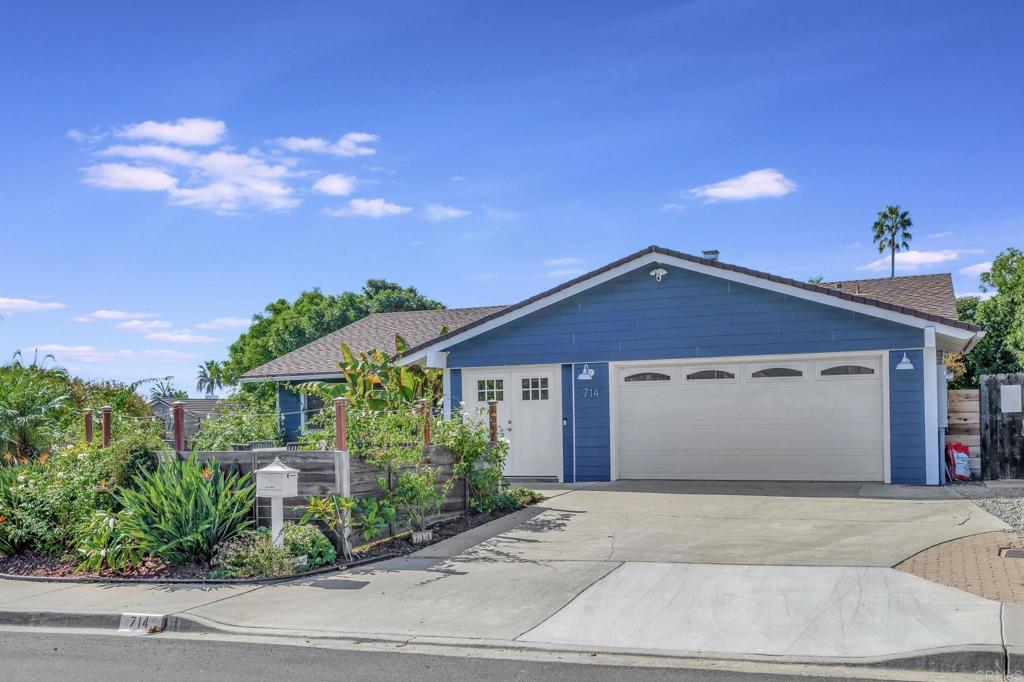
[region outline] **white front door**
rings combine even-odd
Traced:
[[[562,473],[560,368],[548,367],[463,371],[463,396],[467,414],[472,417],[486,419],[487,403],[492,400],[497,403],[498,424],[501,434],[511,442],[504,472],[509,477],[561,477]]]

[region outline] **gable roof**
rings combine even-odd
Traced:
[[[850,280],[826,283],[821,286],[840,289],[845,292],[907,307],[915,310],[940,316],[952,320],[957,320],[956,301],[952,279],[950,273],[941,273],[888,278]]]
[[[944,293],[929,293],[925,291],[930,284],[945,287],[938,279],[928,279],[912,284],[905,282],[917,278],[901,276],[902,283],[870,287],[866,283],[880,280],[855,280],[843,283],[843,287],[813,284],[653,245],[511,306],[502,308],[459,329],[452,329],[449,333],[410,347],[404,357],[404,362],[415,361],[418,353],[446,342],[455,343],[504,323],[545,305],[545,298],[555,300],[600,283],[615,271],[636,261],[650,262],[659,256],[696,265],[697,270],[708,269],[720,271],[720,276],[747,281],[751,285],[786,291],[828,304],[827,296],[835,299],[834,305],[849,303],[876,309],[879,316],[931,322],[968,333],[968,337],[983,330],[980,326],[956,320],[955,299],[946,302]],[[849,293],[849,284],[856,292],[858,283],[866,293]],[[923,310],[910,305],[925,305],[931,310]],[[952,294],[951,279],[947,293]],[[934,276],[948,278],[949,274]],[[873,295],[867,295],[869,289]]]
[[[503,310],[504,306],[376,313],[367,316],[243,374],[241,378],[242,382],[290,378],[323,378],[340,375],[338,364],[341,360],[340,344],[344,342],[355,352],[364,352],[379,349],[386,352],[394,349],[396,334],[400,334],[411,347],[437,338],[444,326],[455,332],[478,320]]]

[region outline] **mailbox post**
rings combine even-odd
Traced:
[[[283,547],[283,498],[288,497],[294,497],[298,495],[298,480],[299,470],[287,466],[276,457],[274,461],[267,466],[256,471],[256,491],[257,497],[271,498],[271,528],[274,547]]]

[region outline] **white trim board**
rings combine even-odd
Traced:
[[[399,364],[408,365],[422,360],[428,352],[442,350],[499,327],[644,266],[654,264],[668,264],[682,269],[747,285],[893,322],[924,330],[930,327],[943,337],[951,340],[962,349],[976,338],[976,332],[936,322],[867,304],[860,303],[782,283],[772,281],[738,272],[705,265],[659,252],[646,252],[636,258],[611,269],[583,280],[529,304],[508,312],[477,326],[431,344],[400,360]]]
[[[298,375],[280,375],[261,377],[240,378],[238,383],[254,383],[273,382],[296,381],[313,381],[329,379],[335,379],[339,380],[345,377],[340,373],[322,373],[320,374]]]

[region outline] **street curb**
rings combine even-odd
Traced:
[[[189,614],[167,614],[165,632],[188,634],[216,633],[226,635],[342,642],[354,645],[379,644],[407,648],[413,645],[427,648],[487,651],[514,650],[523,652],[604,655],[646,656],[655,659],[683,661],[725,661],[842,667],[875,668],[915,672],[974,673],[980,671],[1006,675],[1007,665],[1021,667],[1023,648],[1011,647],[1009,652],[1002,647],[984,645],[937,649],[883,657],[835,658],[761,655],[712,652],[694,652],[557,645],[500,640],[483,640],[447,637],[435,637],[292,630],[232,626]],[[6,626],[117,631],[121,620],[121,613],[66,613],[42,611],[0,610],[0,626]]]
[[[196,634],[213,632],[226,635],[313,639],[360,644],[389,644],[407,647],[414,644],[429,647],[487,650],[512,650],[555,653],[637,655],[676,660],[708,660],[846,667],[874,668],[917,672],[970,673],[986,670],[1005,675],[1007,663],[1007,651],[1000,645],[977,645],[926,650],[890,656],[870,657],[811,657],[637,649],[626,649],[610,647],[594,647],[501,640],[470,639],[466,638],[331,632],[233,626],[190,614],[180,613],[167,617],[167,631]]]

